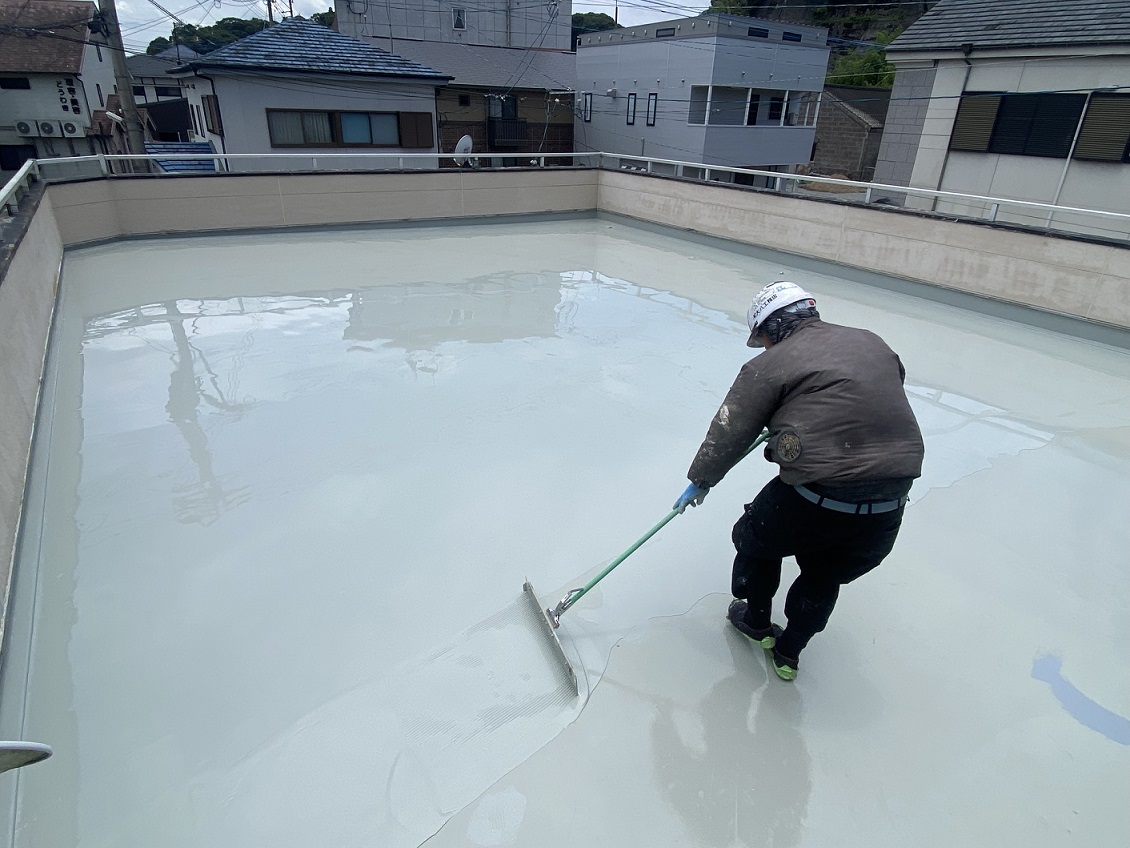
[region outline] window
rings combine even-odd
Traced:
[[[281,110],[266,110],[268,129],[272,147],[398,147],[410,149],[434,148],[434,120],[431,112],[348,112]]]
[[[655,34],[656,38],[674,37],[676,32],[675,27],[668,27],[666,28],[657,28]]]
[[[706,122],[709,92],[709,86],[692,86],[691,88],[688,115],[688,124],[704,125]]]
[[[1019,94],[1002,96],[989,146],[989,152],[1007,154],[1065,158],[1069,153],[1086,99],[1084,94]]]
[[[203,134],[197,119],[197,109],[194,107],[190,107],[189,110],[190,120],[194,134],[201,137]]]
[[[142,85],[133,85],[132,88],[132,92],[135,98],[145,98],[145,87]]]
[[[401,112],[387,117],[395,118],[399,128],[399,146],[408,149],[431,149],[434,145],[434,137],[433,132],[434,120],[432,112]]]
[[[709,121],[710,125],[735,126],[740,126],[745,123],[747,112],[747,104],[750,89],[724,86],[714,86],[711,92]]]
[[[769,34],[768,29],[757,27],[749,27],[746,34],[750,37],[764,38],[768,38]]]
[[[210,133],[222,136],[223,131],[217,99],[214,94],[202,95],[202,102],[205,118],[205,126]]]
[[[950,148],[954,150],[980,152],[987,152],[1001,99],[1001,95],[988,93],[970,92],[962,95],[959,104],[950,141]]]
[[[582,113],[584,122],[591,122],[592,114],[592,102],[593,94],[590,92],[585,92],[583,98],[583,109]]]
[[[332,131],[331,113],[327,112],[280,111],[268,110],[267,115],[269,133],[272,147],[299,146],[331,146],[335,143]]]
[[[648,96],[646,119],[646,126],[656,126],[657,106],[657,93],[650,93]]]
[[[466,30],[466,12],[464,8],[452,8],[452,26],[454,30]]]
[[[95,43],[97,59],[99,63],[103,62],[103,58],[101,48],[99,44]]]
[[[5,77],[0,79],[0,90],[30,90],[30,79],[26,77]]]
[[[627,125],[634,125],[636,114],[636,103],[637,95],[634,93],[629,93],[627,97]]]
[[[782,41],[791,42],[802,42],[802,35],[799,33],[784,31],[782,34]]]
[[[757,119],[760,103],[760,95],[757,92],[751,93],[747,115],[746,124],[752,126],[757,124]]]
[[[197,126],[199,127],[199,132],[202,137],[205,133],[203,113],[198,105],[193,105],[194,113],[196,117]]]
[[[458,105],[461,107],[470,107],[470,94],[458,94]]]
[[[1130,162],[1130,95],[1094,94],[1088,107],[1079,135],[1074,154],[1075,158],[1095,161],[1118,162]]]
[[[159,86],[154,90],[157,97],[179,98],[183,96],[180,87],[171,86]]]
[[[100,84],[95,84],[97,99],[101,108],[105,108],[105,102],[103,93]]]
[[[783,114],[785,100],[785,96],[770,96],[767,118],[770,121],[780,122]]]
[[[389,113],[342,112],[339,117],[341,129],[340,139],[342,145],[355,146],[397,146],[399,142],[399,129],[397,115]]]

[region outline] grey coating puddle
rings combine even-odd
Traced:
[[[1062,657],[1074,689],[1115,716],[1129,713],[1125,676],[1114,675],[1129,647],[1130,364],[1127,353],[841,280],[599,220],[202,238],[120,244],[70,253],[52,350],[0,697],[0,735],[49,741],[56,757],[19,775],[15,845],[387,845],[747,844],[1015,844],[1110,843],[1130,825],[1119,790],[1130,777],[1126,749],[1081,722],[1032,672],[1034,656]],[[845,593],[828,632],[806,653],[799,685],[783,689],[722,621],[731,552],[728,527],[773,469],[753,456],[698,508],[672,522],[565,616],[561,633],[583,679],[583,698],[562,697],[555,671],[517,610],[526,575],[549,604],[610,560],[667,512],[710,417],[748,352],[741,318],[752,291],[785,275],[815,291],[826,319],[869,327],[887,338],[907,363],[909,395],[927,436],[927,463],[892,560]]]

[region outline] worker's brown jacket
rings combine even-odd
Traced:
[[[920,477],[924,449],[921,434],[903,389],[904,369],[898,357],[879,337],[869,331],[830,324],[814,318],[802,323],[789,337],[762,352],[743,367],[719,409],[688,472],[689,480],[700,486],[715,486],[738,461],[765,427],[770,428],[770,457],[779,464],[781,481],[794,486],[815,483],[836,486],[872,481]]]

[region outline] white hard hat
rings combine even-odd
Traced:
[[[794,283],[786,281],[777,281],[762,289],[751,304],[747,313],[747,320],[751,333],[747,346],[760,347],[756,340],[760,328],[767,318],[776,311],[804,301],[811,301],[810,306],[815,306],[815,301],[810,294]]]

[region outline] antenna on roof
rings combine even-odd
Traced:
[[[457,166],[462,167],[466,164],[474,168],[478,167],[478,158],[468,158],[473,149],[473,140],[470,135],[463,135],[458,141],[453,152],[453,160]]]

